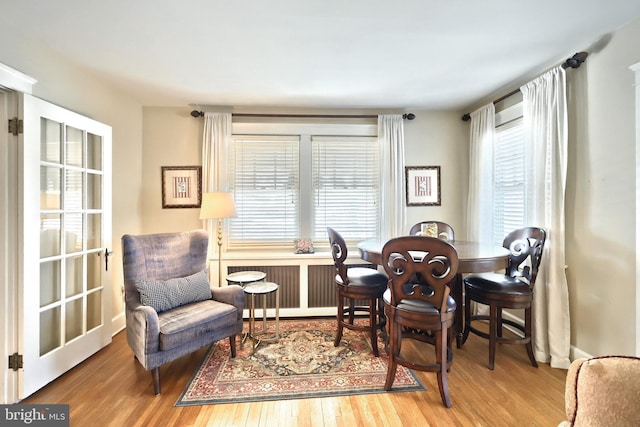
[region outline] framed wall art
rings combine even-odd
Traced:
[[[201,166],[161,166],[162,178],[162,208],[199,208],[201,205]]]
[[[441,206],[440,181],[440,166],[434,166],[412,167],[405,167],[406,201],[406,206]]]

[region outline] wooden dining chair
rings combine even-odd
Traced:
[[[441,239],[451,241],[455,240],[455,235],[454,230],[451,225],[444,222],[436,221],[423,221],[413,225],[409,231],[409,235],[414,236],[421,232],[423,224],[428,226],[433,225],[437,230],[437,237]]]
[[[470,332],[489,340],[489,369],[494,370],[496,343],[517,344],[525,344],[531,363],[534,367],[538,366],[534,356],[531,339],[532,317],[531,309],[535,284],[541,260],[546,237],[546,233],[544,229],[532,227],[525,227],[511,232],[504,239],[503,246],[510,251],[509,261],[505,274],[487,273],[471,275],[464,278],[465,302],[465,326],[462,339],[462,345],[466,341]],[[524,325],[503,317],[502,309],[524,309]],[[489,306],[489,315],[483,314],[471,314],[471,300]],[[503,331],[504,325],[509,325],[521,332],[523,336],[509,337],[503,337]],[[480,330],[473,326],[473,321],[489,321],[489,333]]]
[[[437,373],[438,386],[443,404],[447,407],[452,406],[448,390],[447,373],[451,366],[453,357],[451,346],[456,302],[450,295],[449,283],[453,280],[458,271],[459,260],[455,248],[445,241],[432,237],[409,236],[392,239],[385,244],[382,251],[382,262],[389,279],[389,289],[382,295],[389,327],[389,361],[384,390],[391,391],[398,364],[410,369]],[[414,339],[435,345],[435,363],[413,360],[405,357],[401,350],[403,339]],[[419,277],[419,282],[414,282],[414,277]]]
[[[382,301],[382,296],[387,287],[388,277],[373,268],[361,267],[349,267],[345,263],[348,254],[346,242],[340,234],[329,226],[327,230],[335,267],[337,271],[335,282],[337,294],[337,330],[334,345],[338,346],[342,338],[344,328],[357,331],[363,331],[368,333],[371,341],[372,351],[375,357],[379,356],[377,333],[379,329],[384,335],[386,322]],[[356,315],[369,315],[367,324],[356,323]],[[363,301],[367,301],[367,305],[360,304]]]

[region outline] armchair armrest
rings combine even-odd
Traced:
[[[229,304],[235,306],[238,311],[240,319],[242,317],[242,313],[244,308],[244,300],[245,296],[242,287],[238,285],[229,285],[224,287],[211,287],[212,297],[215,300]]]
[[[152,353],[159,351],[159,322],[158,315],[152,307],[139,304],[133,307],[127,307],[127,338],[130,345],[139,361],[146,367],[146,355]]]

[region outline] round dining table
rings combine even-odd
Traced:
[[[455,313],[454,328],[456,335],[457,347],[461,348],[464,321],[463,316],[463,289],[462,274],[491,272],[503,270],[507,267],[509,256],[509,251],[505,247],[490,244],[468,241],[453,240],[455,241],[448,241],[456,250],[459,260],[458,273],[454,281],[451,285],[451,294],[457,304],[458,308]],[[379,240],[371,239],[360,242],[357,246],[362,260],[378,265],[382,265],[381,253],[385,242]]]

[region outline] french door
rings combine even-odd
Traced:
[[[111,272],[109,267],[111,246],[111,127],[26,94],[20,94],[23,134],[19,139],[18,160],[18,273],[18,351],[22,356],[22,369],[18,369],[18,399],[25,398],[111,342]]]

